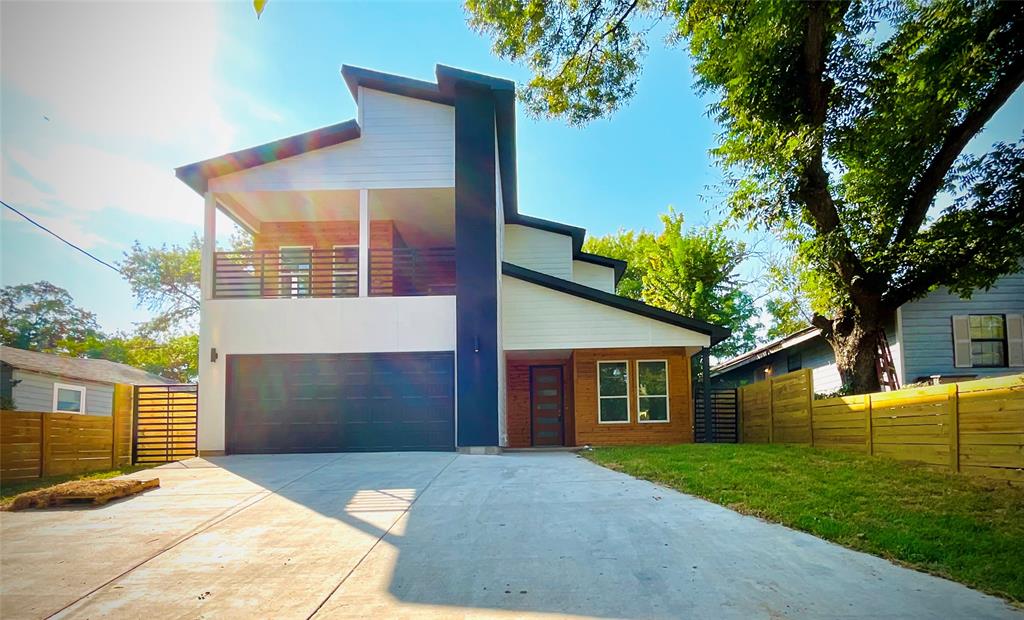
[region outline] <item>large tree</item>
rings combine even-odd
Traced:
[[[49,352],[65,352],[63,342],[70,340],[84,340],[90,337],[101,336],[95,314],[76,306],[71,295],[67,290],[46,281],[40,281],[35,283],[6,286],[0,289],[0,343],[22,349]]]
[[[130,285],[138,304],[156,313],[153,319],[140,326],[140,332],[154,334],[172,333],[177,334],[196,330],[195,320],[200,310],[201,239],[194,235],[185,245],[164,245],[157,247],[144,247],[137,240],[118,265],[123,275]]]
[[[738,273],[739,265],[751,255],[746,243],[729,238],[723,225],[687,228],[682,215],[671,210],[661,218],[663,226],[661,233],[622,230],[615,234],[589,238],[583,247],[587,251],[628,261],[628,267],[617,287],[617,294],[643,301],[655,306],[727,327],[732,331],[732,336],[714,347],[713,352],[719,358],[731,357],[756,345],[755,303]]]
[[[727,204],[733,216],[786,234],[814,276],[813,322],[832,345],[840,371],[854,393],[879,389],[875,368],[877,333],[898,307],[944,285],[962,295],[991,286],[999,276],[1019,270],[1024,249],[1024,142],[996,143],[984,149],[965,149],[1024,82],[1024,3],[989,0],[910,1],[882,0],[793,1],[679,0],[585,0],[574,3],[546,3],[517,0],[467,0],[471,24],[493,37],[497,54],[527,63],[535,73],[523,97],[533,111],[581,123],[612,112],[632,95],[653,21],[672,20],[675,40],[688,43],[699,88],[716,99],[709,111],[721,126],[720,145],[713,151],[733,188]]]

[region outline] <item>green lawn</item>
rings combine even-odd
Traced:
[[[110,478],[150,468],[153,465],[141,465],[137,466],[126,466],[116,469],[80,474],[56,476],[10,482],[0,482],[0,507],[5,506],[18,494],[55,485],[61,483],[76,480],[96,480]]]
[[[844,546],[874,554],[996,594],[1020,604],[1024,601],[1024,489],[935,472],[908,464],[837,451],[778,445],[715,445],[695,444],[659,447],[601,448],[583,454],[598,464],[689,493],[742,512],[799,529]]]

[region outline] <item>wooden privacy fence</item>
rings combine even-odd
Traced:
[[[104,416],[42,412],[0,411],[0,480],[7,482],[55,475],[74,474],[109,469],[130,464],[131,455],[132,385],[115,385],[112,415]]]
[[[796,443],[864,452],[873,455],[917,462],[954,471],[1024,484],[1024,374],[998,378],[862,395],[813,400],[813,377],[809,368],[739,389],[741,441],[748,443]]]
[[[136,386],[135,399],[135,419],[134,430],[135,440],[133,461],[138,464],[163,463],[189,458],[197,455],[197,438],[198,386],[194,384],[177,384],[173,385],[158,385]]]

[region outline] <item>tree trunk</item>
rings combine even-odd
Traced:
[[[869,313],[852,311],[834,319],[818,316],[813,323],[822,330],[822,334],[833,348],[835,359],[844,387],[851,394],[862,394],[882,391],[877,372],[878,342],[878,334],[883,328],[883,319],[873,311]]]

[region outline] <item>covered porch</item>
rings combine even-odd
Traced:
[[[221,299],[453,295],[455,279],[454,188],[407,188],[403,189],[365,189],[207,192],[203,256],[204,285],[208,287],[208,298]],[[218,210],[227,215],[249,235],[245,242],[229,249],[216,249],[211,241],[216,238],[216,216]]]

